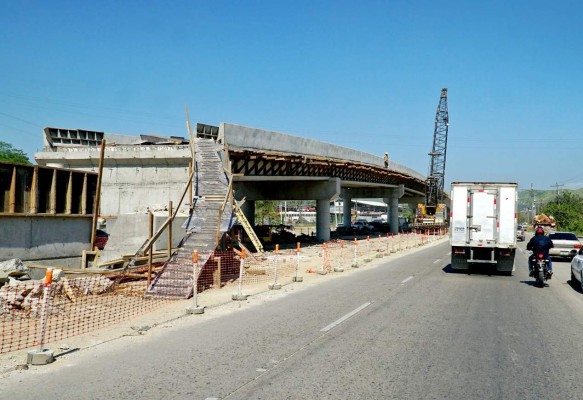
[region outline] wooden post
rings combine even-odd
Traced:
[[[93,217],[91,233],[91,245],[90,247],[92,251],[95,250],[94,245],[96,231],[97,219],[99,211],[100,201],[100,196],[102,179],[102,175],[104,155],[106,142],[105,139],[102,139],[100,152],[100,156],[98,172],[98,177],[95,197],[93,211]]]
[[[148,253],[148,270],[147,283],[147,287],[148,289],[151,283],[152,268],[153,258],[153,249],[154,248],[150,247]],[[151,210],[149,212],[149,239],[151,239],[153,235],[154,223],[154,216]]]
[[[83,215],[87,214],[87,200],[88,192],[87,194],[88,182],[88,177],[87,173],[85,173],[83,179],[82,195],[81,202],[81,208],[80,213]]]
[[[13,166],[12,169],[11,183],[10,187],[9,196],[9,207],[8,211],[11,213],[15,213],[16,199],[16,166]]]
[[[54,214],[56,214],[57,210],[57,170],[55,169],[54,168],[53,173],[51,186],[50,193],[50,200],[49,213]]]
[[[71,214],[72,212],[73,192],[73,172],[71,171],[70,170],[67,188],[66,199],[65,214]]]
[[[221,289],[221,257],[215,257],[214,259],[217,263],[217,267],[215,271],[213,271],[213,287]]]
[[[35,166],[33,170],[33,174],[32,178],[30,196],[30,203],[29,212],[33,214],[39,213],[38,212],[38,197],[39,199],[38,192],[38,167]]]
[[[173,218],[171,218],[173,205],[172,201],[169,201],[168,209],[170,221],[168,225],[168,258],[169,260],[172,254],[172,232]]]
[[[193,184],[189,185],[189,203],[191,206],[192,208],[193,198]],[[189,176],[193,175],[192,174],[193,168],[193,162],[192,159],[189,163]]]

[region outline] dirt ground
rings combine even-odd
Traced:
[[[291,276],[295,276],[295,272],[282,277],[279,281],[282,285],[281,290],[270,290],[268,286],[269,282],[262,282],[243,286],[242,293],[250,296],[244,301],[234,301],[231,296],[239,291],[236,285],[207,290],[199,294],[196,301],[199,307],[205,307],[205,312],[199,315],[187,314],[186,309],[195,305],[195,298],[176,300],[151,312],[114,325],[63,340],[46,344],[45,347],[53,351],[57,362],[61,358],[71,357],[78,351],[104,345],[110,342],[124,337],[148,334],[148,330],[168,328],[178,324],[182,318],[207,318],[220,315],[252,303],[261,303],[280,296],[300,291],[331,279],[346,278],[353,274],[363,270],[376,267],[389,260],[401,257],[424,247],[435,245],[444,241],[446,237],[434,237],[421,247],[414,244],[396,249],[394,253],[385,252],[375,257],[364,255],[358,258],[359,268],[352,268],[354,259],[345,257],[342,261],[343,272],[330,272],[324,275],[318,273],[322,268],[321,245],[302,247],[302,260],[299,275],[303,278],[303,282],[292,282]],[[36,366],[26,366],[28,348],[0,355],[0,374],[5,374],[15,370],[34,368],[43,368]],[[339,264],[341,261],[333,259],[331,264]]]

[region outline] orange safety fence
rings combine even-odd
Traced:
[[[263,253],[247,254],[242,269],[241,256],[235,251],[216,251],[201,258],[207,261],[203,265],[193,264],[193,257],[183,261],[186,266],[191,265],[187,271],[175,272],[169,284],[171,290],[173,285],[192,288],[193,277],[196,272],[197,294],[209,290],[226,290],[242,285],[257,292],[266,290],[269,283],[287,284],[297,279],[297,275],[308,273],[326,273],[342,270],[374,258],[389,256],[393,253],[442,238],[446,231],[436,231],[423,234],[391,235],[377,236],[362,240],[333,240],[320,245],[309,246]],[[79,277],[58,275],[50,285],[43,343],[48,343],[89,332],[148,313],[185,297],[166,290],[166,296],[158,296],[148,292],[147,279],[148,267],[141,267],[136,269]],[[0,354],[35,346],[39,344],[44,284],[41,280],[18,281],[14,279],[0,287]],[[153,280],[163,271],[162,264],[152,266]]]

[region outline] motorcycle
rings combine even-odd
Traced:
[[[544,288],[544,281],[551,279],[551,274],[549,273],[548,266],[549,261],[544,257],[544,254],[540,253],[533,253],[531,256],[531,260],[533,267],[533,275],[535,279],[540,286]]]

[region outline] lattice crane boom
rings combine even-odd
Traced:
[[[435,206],[443,202],[444,198],[444,184],[446,157],[448,129],[448,121],[447,88],[442,88],[441,94],[436,113],[434,134],[432,151],[428,154],[431,157],[429,174],[427,179],[426,202],[426,206]]]

